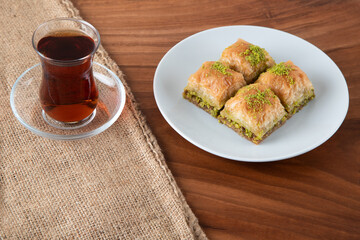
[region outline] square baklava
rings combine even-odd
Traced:
[[[216,118],[219,112],[223,107],[226,101],[230,98],[242,87],[246,84],[242,74],[235,71],[224,65],[220,62],[211,61],[207,61],[193,74],[189,77],[187,85],[184,90],[183,97],[206,111]]]
[[[241,88],[236,94],[236,95],[227,101],[223,109],[218,116],[219,121],[232,129],[242,136],[256,144],[258,144],[262,141],[285,122],[287,114],[279,99],[271,89],[262,84],[254,83]]]
[[[245,81],[249,84],[255,81],[260,74],[266,70],[266,69],[275,65],[275,61],[273,59],[266,50],[258,46],[252,44],[242,39],[238,39],[238,41],[228,47],[223,51],[221,56],[220,61],[227,65],[231,68],[243,74]]]
[[[286,62],[282,62],[268,69],[266,72],[262,73],[256,82],[266,85],[268,87],[278,96],[285,108],[288,113],[288,117],[290,117],[297,112],[311,100],[315,97],[314,88],[311,82],[307,76],[298,66],[294,65],[292,61],[288,61]]]

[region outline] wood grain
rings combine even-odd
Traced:
[[[284,1],[242,0],[232,1],[188,0],[176,1],[154,0],[150,1],[82,0],[72,0],[84,19],[92,23],[100,32],[104,46],[126,75],[127,81],[163,151],[168,164],[189,204],[199,219],[201,225],[210,239],[360,239],[360,60],[360,2],[356,0],[352,1]],[[202,30],[226,25],[257,25],[279,29],[298,36],[312,43],[329,55],[342,71],[349,87],[350,103],[348,114],[343,124],[334,136],[319,147],[303,155],[283,161],[257,164],[232,161],[212,155],[194,146],[182,138],[166,123],[156,106],[152,88],[154,72],[159,61],[170,48],[183,39]]]

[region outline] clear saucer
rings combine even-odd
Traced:
[[[99,99],[97,107],[91,116],[82,124],[75,127],[69,127],[65,126],[61,127],[52,119],[47,118],[41,107],[38,94],[42,76],[42,69],[40,64],[36,64],[22,73],[13,86],[10,97],[10,102],[12,110],[15,116],[20,122],[24,126],[35,134],[52,139],[65,140],[72,140],[81,139],[93,136],[102,132],[111,126],[119,117],[124,107],[125,103],[126,95],[124,87],[120,80],[114,73],[104,66],[94,61],[93,66],[94,79],[99,92]]]

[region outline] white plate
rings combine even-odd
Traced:
[[[319,146],[331,137],[341,125],[347,113],[349,102],[349,95],[347,85],[344,76],[334,62],[322,51],[310,43],[300,38],[285,32],[264,27],[250,26],[228,26],[208,30],[192,35],[177,44],[165,54],[157,67],[154,78],[154,93],[156,102],[162,115],[174,130],[191,143],[208,152],[229,159],[253,162],[275,161],[292,157],[305,153]],[[276,62],[291,60],[305,72],[314,85],[316,97],[298,113],[296,114],[279,129],[274,132],[258,146],[243,138],[226,126],[221,124],[209,114],[181,97],[189,76],[193,73],[206,61],[219,59],[223,49],[235,42],[239,37],[247,41],[266,49]]]

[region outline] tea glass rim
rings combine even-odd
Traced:
[[[40,57],[48,61],[51,61],[55,63],[71,64],[79,62],[84,60],[94,55],[100,45],[101,39],[100,40],[100,35],[98,31],[94,26],[87,22],[81,19],[69,18],[55,18],[42,23],[37,27],[33,33],[32,38],[32,45],[35,50]],[[67,60],[59,60],[47,57],[39,51],[35,43],[35,35],[38,30],[45,25],[57,21],[71,21],[80,23],[85,25],[92,29],[95,33],[97,38],[97,42],[92,52],[85,56],[77,59]]]

